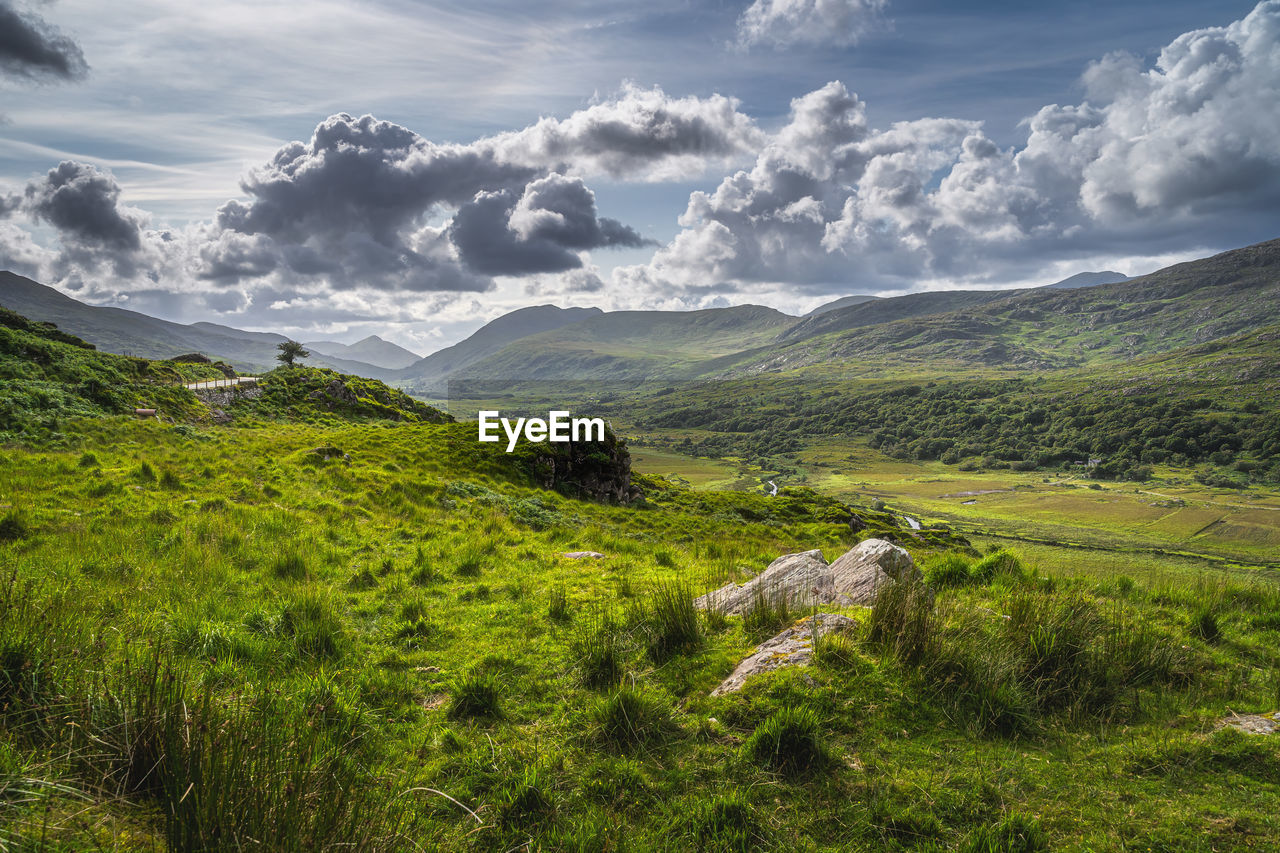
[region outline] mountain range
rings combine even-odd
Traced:
[[[711,378],[768,373],[841,371],[869,365],[945,364],[961,369],[1048,369],[1114,362],[1222,338],[1280,322],[1280,239],[1131,278],[1110,271],[1082,273],[1044,287],[1015,290],[931,291],[886,298],[857,294],[837,299],[799,317],[761,306],[747,305],[691,311],[615,311],[542,305],[523,308],[494,319],[463,341],[422,358],[375,335],[350,345],[322,341],[310,344],[312,364],[385,381],[426,397],[443,394],[450,379],[592,379],[628,381]],[[277,346],[286,337],[207,323],[180,325],[124,309],[87,306],[53,289],[11,273],[0,273],[0,304],[33,319],[49,321],[105,350],[155,358],[198,352],[228,361],[245,372],[274,367]]]

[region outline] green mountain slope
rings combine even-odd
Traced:
[[[308,349],[325,357],[331,357],[360,362],[389,370],[403,369],[421,360],[421,356],[376,335],[371,335],[355,343],[348,345],[337,342],[325,341],[304,344]]]
[[[230,368],[224,363],[157,360],[99,352],[93,345],[43,322],[36,322],[0,307],[0,441],[45,442],[56,437],[70,419],[130,414],[137,408],[154,409],[167,421],[199,421],[211,419],[215,408],[228,410],[232,417],[315,422],[385,420],[438,424],[451,420],[445,414],[378,381],[314,367],[278,368],[263,375],[255,388],[233,392],[216,389],[194,393],[182,384],[225,377]]]
[[[466,378],[525,379],[551,380],[600,378],[613,380],[692,377],[704,372],[707,362],[770,343],[800,320],[767,307],[749,305],[685,312],[627,311],[601,314],[572,325],[519,340],[490,357],[473,364],[460,374]]]
[[[1165,352],[1265,327],[1280,320],[1280,240],[1275,240],[1171,267],[1125,282],[1070,289],[1043,288],[989,293],[962,292],[919,294],[860,305],[809,318],[785,334],[776,346],[741,359],[729,372],[747,374],[805,369],[825,375],[843,365],[892,364],[899,370],[910,364],[945,375],[957,364],[981,368],[1032,370],[1121,363],[1140,356]]]
[[[123,353],[150,359],[163,359],[194,352],[227,361],[241,371],[252,373],[269,370],[276,366],[276,345],[286,340],[283,335],[244,331],[212,323],[178,324],[124,309],[86,305],[46,286],[10,272],[0,272],[0,306],[35,320],[50,322],[108,352]],[[373,378],[387,377],[391,371],[355,361],[312,354],[311,363]]]
[[[511,312],[493,320],[459,343],[431,354],[401,371],[396,378],[406,387],[417,393],[442,393],[449,377],[498,352],[520,339],[573,324],[602,314],[599,308],[572,308],[564,309],[549,305],[527,307]]]

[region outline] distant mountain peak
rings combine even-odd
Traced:
[[[1128,276],[1115,271],[1100,271],[1098,272],[1081,272],[1055,283],[1043,286],[1044,288],[1057,289],[1072,289],[1119,283],[1129,280]]]

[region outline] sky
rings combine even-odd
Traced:
[[[424,354],[457,341],[490,319],[527,304],[685,310],[753,302],[797,315],[844,294],[1043,285],[1089,269],[1138,273],[1280,235],[1280,2],[942,2],[938,0],[653,0],[649,3],[339,0],[183,3],[160,0],[0,0],[0,265],[93,304],[121,306],[179,322],[207,321],[313,339],[352,341],[374,333]]]

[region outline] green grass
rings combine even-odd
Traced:
[[[0,518],[16,520],[0,547],[0,840],[14,849],[199,849],[269,838],[268,849],[331,848],[350,840],[364,849],[499,849],[914,850],[992,850],[1261,849],[1280,829],[1274,810],[1280,747],[1272,740],[1211,734],[1227,710],[1268,712],[1280,705],[1280,591],[1261,570],[1218,572],[1202,561],[980,538],[1009,550],[997,559],[914,538],[869,509],[798,488],[778,496],[693,490],[639,475],[646,499],[633,507],[598,505],[537,488],[525,468],[475,442],[467,425],[374,422],[333,425],[267,421],[223,429],[104,419],[67,423],[56,446],[0,448]],[[850,527],[852,514],[902,538],[934,584],[901,584],[873,610],[849,609],[859,628],[815,641],[816,665],[760,677],[736,695],[708,696],[767,629],[737,615],[710,621],[690,605],[694,595],[759,572],[778,554],[820,548],[832,559],[868,533]],[[947,586],[934,567],[986,560],[992,576]],[[599,550],[604,560],[564,560],[572,550]],[[526,509],[536,499],[547,523],[529,524]],[[350,457],[317,458],[322,447],[337,447]],[[1204,633],[1201,612],[1212,613],[1216,636]]]

